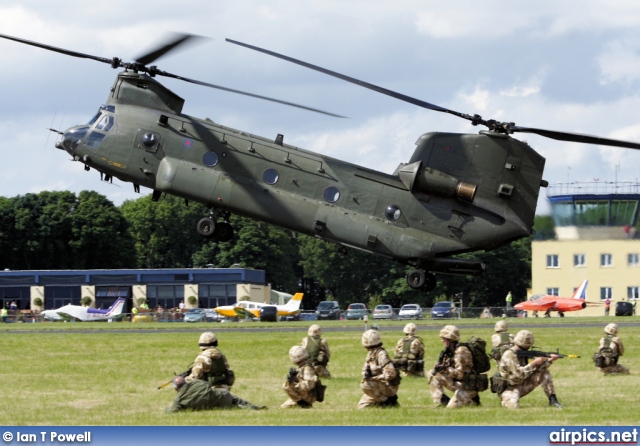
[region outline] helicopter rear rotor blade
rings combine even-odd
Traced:
[[[504,134],[511,134],[517,132],[537,134],[541,136],[557,140],[599,145],[603,145],[636,149],[640,149],[640,143],[619,140],[575,133],[517,126],[512,122],[503,122],[491,119],[484,119],[478,114],[471,115],[452,110],[433,104],[360,80],[284,55],[275,52],[227,38],[225,41],[256,51],[317,71],[403,101],[431,110],[450,114],[470,121],[473,126],[480,125],[485,126],[491,131]]]
[[[532,133],[552,139],[564,141],[619,147],[634,149],[640,149],[640,143],[613,139],[590,135],[544,129],[526,127],[514,126],[510,129],[514,132]]]

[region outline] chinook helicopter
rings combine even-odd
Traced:
[[[424,108],[456,116],[487,128],[476,134],[429,132],[418,137],[413,155],[390,175],[284,144],[283,135],[270,139],[220,125],[208,119],[200,119],[182,114],[184,100],[155,79],[158,75],[335,116],[328,112],[179,76],[148,65],[197,36],[181,34],[131,63],[118,58],[102,58],[2,34],[2,38],[75,57],[92,59],[121,69],[104,104],[88,123],[65,130],[56,146],[89,169],[96,169],[107,182],[114,178],[132,183],[136,192],[143,186],[152,189],[154,202],[166,193],[204,204],[212,211],[198,222],[196,229],[201,235],[228,242],[234,234],[228,216],[236,214],[330,241],[348,247],[391,258],[410,266],[406,280],[413,289],[431,290],[437,285],[434,273],[480,275],[486,266],[478,261],[452,258],[455,254],[492,249],[532,234],[539,189],[549,184],[542,178],[546,160],[526,143],[510,136],[515,132],[532,133],[558,140],[640,149],[638,143],[565,132],[519,126],[454,111],[264,49],[229,39],[230,43],[276,57]]]

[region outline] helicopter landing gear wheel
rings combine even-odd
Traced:
[[[211,237],[214,233],[216,229],[216,224],[212,217],[203,217],[197,224],[197,232],[201,235],[205,237]]]
[[[213,233],[214,238],[221,242],[226,242],[232,239],[234,232],[233,228],[230,223],[226,222],[221,222],[216,224]]]
[[[414,289],[421,289],[425,285],[426,281],[426,272],[420,269],[412,269],[407,275],[407,282],[410,287]]]
[[[437,283],[435,275],[434,275],[430,273],[426,273],[425,276],[425,282],[422,288],[427,292],[431,291],[435,288]]]

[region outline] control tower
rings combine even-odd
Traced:
[[[588,183],[579,182],[550,185],[547,190],[547,196],[555,226],[556,240],[532,241],[532,294],[553,294],[569,298],[584,279],[588,279],[587,298],[587,309],[565,313],[566,316],[601,316],[605,314],[604,303],[608,297],[612,302],[609,316],[614,317],[616,302],[629,300],[633,302],[639,300],[640,280],[640,232],[636,231],[640,210],[640,182],[603,182],[595,181]]]

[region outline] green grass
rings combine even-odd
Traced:
[[[305,336],[308,322],[270,324],[252,323],[211,324],[155,323],[140,324],[120,323],[64,323],[0,324],[3,341],[0,375],[3,379],[1,417],[7,425],[365,425],[636,425],[640,405],[637,390],[640,350],[635,340],[640,339],[640,325],[637,318],[554,318],[511,320],[512,333],[535,322],[543,325],[531,328],[541,349],[581,355],[581,359],[561,359],[551,369],[559,399],[565,407],[561,411],[550,408],[542,390],[538,389],[523,399],[519,410],[502,409],[495,395],[487,391],[482,394],[482,406],[455,410],[433,409],[426,379],[403,379],[399,393],[400,409],[357,410],[356,405],[362,394],[359,386],[360,372],[366,353],[359,343],[364,323],[339,321],[321,322],[333,354],[329,367],[334,377],[324,383],[328,385],[325,402],[315,404],[311,411],[279,409],[286,397],[281,388],[289,368],[288,350]],[[199,333],[213,329],[237,377],[232,392],[256,404],[270,406],[268,411],[212,411],[166,414],[162,410],[171,403],[175,393],[170,387],[157,391],[158,386],[186,368],[196,358]],[[632,370],[631,376],[603,377],[595,368],[591,360],[606,323],[613,320],[618,323],[627,352],[620,362]],[[418,323],[419,334],[425,341],[427,366],[434,364],[441,349],[437,328],[449,322],[425,320]],[[474,334],[489,340],[496,319],[454,321],[461,329],[463,340]],[[390,351],[401,336],[404,321],[380,322],[385,347]],[[593,327],[570,326],[584,322],[593,323]],[[245,328],[270,328],[243,332],[236,328]]]

